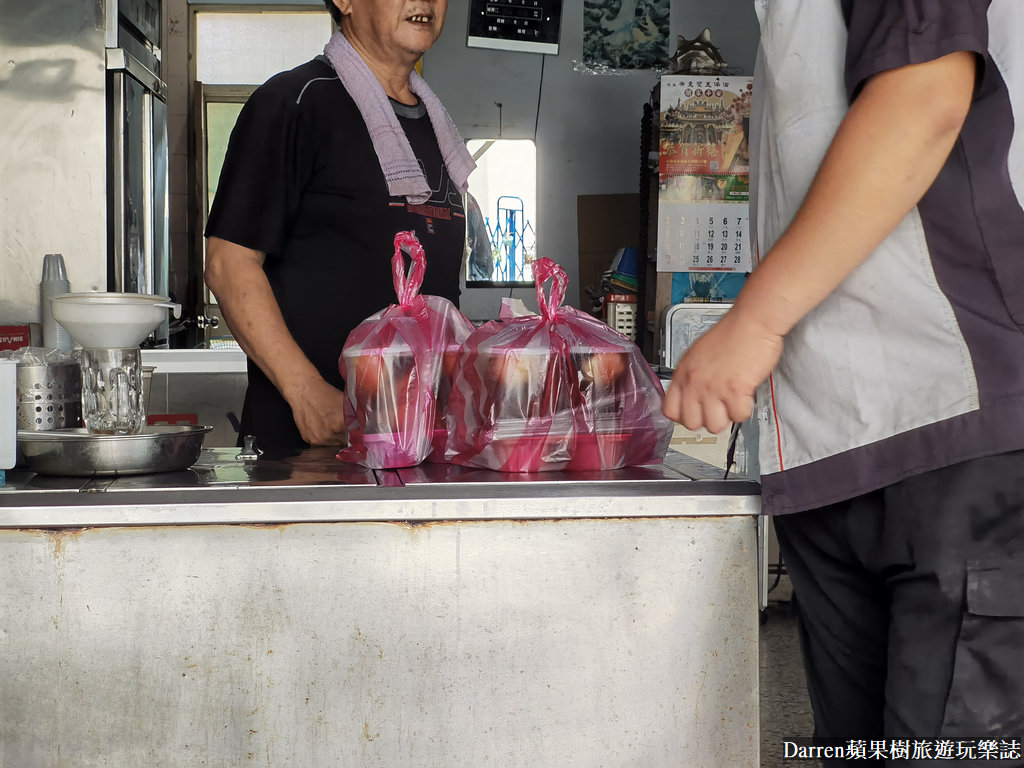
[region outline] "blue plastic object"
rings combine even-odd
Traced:
[[[638,277],[639,250],[634,247],[624,247],[617,265],[615,265],[615,271],[623,275],[631,277]]]

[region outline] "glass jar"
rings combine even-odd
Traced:
[[[145,425],[145,409],[143,399],[143,374],[140,348],[83,349],[81,358],[82,376],[82,419],[87,430],[92,434],[121,435],[141,433]]]

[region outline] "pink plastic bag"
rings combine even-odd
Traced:
[[[473,326],[450,301],[441,297],[419,295],[426,267],[424,250],[412,231],[395,234],[392,273],[399,302],[362,321],[348,336],[338,365],[346,384],[345,412],[350,444],[338,454],[339,459],[373,468],[391,468],[417,465],[433,453],[441,461],[447,436],[444,415],[455,351],[470,334]],[[402,249],[409,253],[412,262],[406,277]]]
[[[614,469],[629,465],[660,463],[668,449],[673,424],[660,412],[664,389],[634,343],[600,321],[576,309],[561,306],[567,282],[564,270],[552,261],[542,257],[533,263],[539,315],[490,322],[475,330],[463,346],[456,363],[448,409],[449,438],[446,456],[453,463],[511,472]],[[545,296],[544,283],[551,281],[550,296]]]

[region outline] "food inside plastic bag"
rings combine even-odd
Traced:
[[[614,469],[629,465],[658,463],[664,458],[672,433],[672,423],[661,414],[662,386],[635,344],[602,322],[571,307],[561,307],[566,287],[565,271],[547,258],[533,262],[539,315],[511,316],[483,325],[470,336],[459,352],[448,409],[449,439],[446,457],[454,463],[511,472]],[[545,295],[544,284],[551,280],[550,297]]]
[[[391,468],[417,465],[432,454],[442,460],[447,435],[444,411],[450,389],[450,368],[454,363],[454,352],[472,332],[472,325],[448,299],[419,295],[426,266],[424,250],[412,231],[395,234],[392,273],[399,302],[364,320],[348,336],[338,365],[346,384],[345,412],[350,444],[338,454],[339,459],[374,468]],[[407,276],[402,250],[407,251],[412,262]]]
[[[460,314],[459,317],[465,320],[465,325],[458,323],[451,323],[449,336],[444,340],[440,374],[437,387],[435,417],[432,441],[432,450],[426,459],[431,462],[442,463],[446,461],[445,454],[448,436],[446,413],[452,386],[452,380],[459,351],[462,344],[473,330],[473,325]]]

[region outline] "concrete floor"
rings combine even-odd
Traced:
[[[760,700],[761,768],[790,768],[796,764],[804,768],[818,768],[818,761],[782,760],[783,740],[796,738],[809,738],[813,732],[813,719],[805,685],[805,679],[800,652],[796,620],[791,608],[791,589],[787,578],[782,576],[777,587],[771,590],[766,614],[767,618],[760,631]]]

